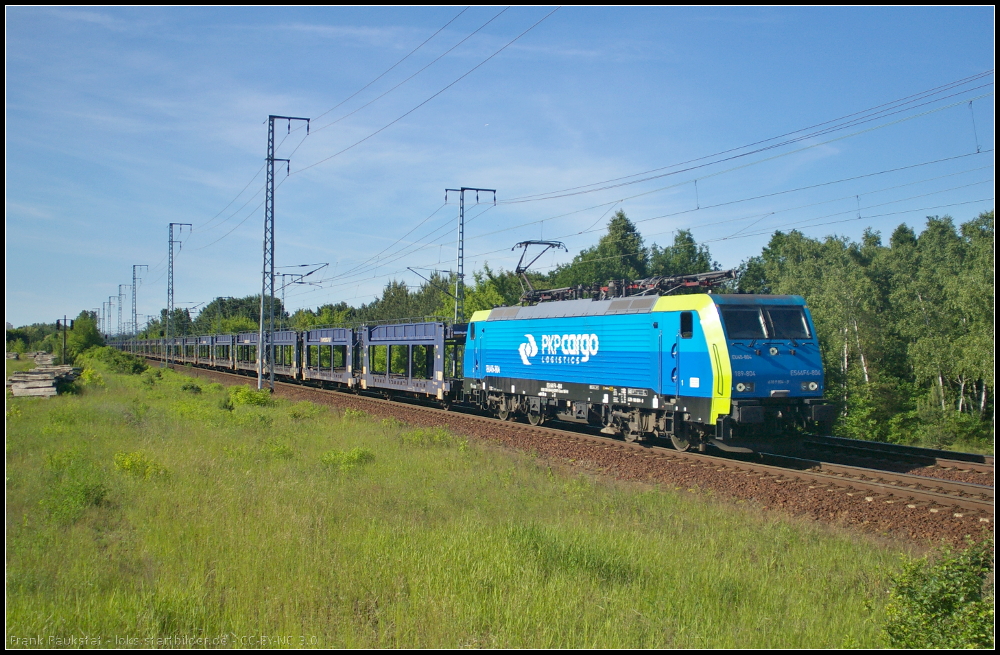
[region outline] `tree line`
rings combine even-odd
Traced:
[[[903,223],[893,231],[886,245],[877,231],[868,229],[858,243],[842,237],[811,238],[797,231],[775,233],[761,253],[741,263],[736,280],[717,292],[802,295],[810,308],[820,342],[826,373],[826,394],[842,408],[837,434],[859,439],[972,447],[992,444],[994,401],[994,214],[991,210],[957,226],[950,217],[929,217],[919,235]],[[698,244],[689,230],[677,231],[670,246],[646,245],[639,231],[622,210],[617,212],[596,244],[579,252],[569,263],[527,273],[535,289],[604,284],[608,281],[706,272],[719,269],[706,244]],[[286,329],[303,330],[319,326],[350,326],[405,319],[453,319],[455,277],[436,273],[416,287],[392,279],[374,301],[355,307],[343,302],[288,313],[276,298],[276,325]],[[216,298],[193,319],[187,309],[175,309],[171,322],[172,335],[257,331],[261,296],[239,298]],[[522,282],[513,272],[484,265],[466,284],[465,316],[478,310],[516,304],[522,292]],[[8,349],[56,350],[55,324],[7,330]],[[138,336],[152,338],[163,336],[166,309]],[[94,326],[90,338],[97,338],[95,317],[85,311],[81,317]]]
[[[36,352],[46,352],[55,354],[57,360],[61,361],[63,354],[63,330],[55,322],[47,324],[34,324],[6,330],[6,351],[19,353]],[[91,347],[104,345],[104,338],[99,331],[96,313],[91,311],[82,311],[73,321],[73,327],[65,331],[66,341],[65,358],[67,362],[73,361],[75,357]]]

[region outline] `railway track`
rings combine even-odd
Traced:
[[[909,501],[939,505],[938,510],[949,505],[972,511],[992,515],[994,511],[994,488],[990,486],[928,477],[868,468],[831,463],[770,453],[759,453],[763,461],[782,468],[791,468],[806,471],[817,480],[839,480],[840,484],[871,492],[889,503],[902,499]]]
[[[869,468],[839,464],[775,453],[757,453],[765,461],[750,461],[744,456],[682,452],[663,446],[627,442],[546,425],[534,426],[524,423],[506,422],[472,413],[451,411],[410,403],[404,403],[287,382],[276,382],[276,390],[300,398],[308,397],[334,404],[363,404],[373,409],[377,407],[388,414],[404,413],[422,415],[421,421],[454,425],[458,420],[466,430],[477,424],[493,435],[498,431],[513,432],[519,436],[542,440],[559,447],[583,447],[592,451],[596,459],[606,458],[611,453],[628,456],[633,462],[673,465],[723,472],[735,479],[745,476],[785,487],[798,482],[811,492],[835,493],[870,505],[883,505],[898,511],[920,512],[928,516],[971,519],[988,524],[994,520],[994,499],[992,487]],[[247,382],[247,376],[222,371],[174,366],[179,372],[220,376],[234,381]]]
[[[872,458],[878,458],[917,464],[923,466],[935,466],[951,470],[971,471],[994,474],[994,456],[982,455],[885,443],[871,442],[827,436],[810,436],[801,443],[805,447],[813,451],[843,453]]]

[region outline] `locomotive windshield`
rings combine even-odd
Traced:
[[[750,307],[743,306],[724,306],[720,308],[727,334],[730,339],[807,339],[811,337],[806,319],[802,308],[797,306]]]
[[[732,339],[762,339],[766,338],[762,316],[759,307],[722,307],[721,311],[728,336]]]
[[[809,339],[810,335],[807,322],[803,311],[800,307],[790,306],[782,307],[765,307],[764,312],[768,317],[769,332],[772,338],[785,339]]]

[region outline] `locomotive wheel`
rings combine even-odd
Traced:
[[[534,426],[541,426],[544,422],[544,415],[540,413],[529,412],[527,416],[530,424]]]
[[[685,434],[681,434],[676,432],[670,434],[671,441],[675,449],[682,452],[686,451],[690,448],[691,444],[690,438]]]

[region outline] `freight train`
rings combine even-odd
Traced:
[[[399,399],[425,400],[446,408],[456,405],[478,408],[504,420],[525,419],[534,426],[553,421],[587,424],[628,441],[669,439],[677,449],[716,447],[737,451],[742,438],[797,426],[828,429],[836,415],[836,407],[824,399],[824,376],[818,340],[808,308],[800,296],[694,293],[683,295],[647,294],[665,285],[631,285],[644,290],[643,295],[608,295],[608,286],[594,298],[581,298],[580,289],[564,290],[551,301],[474,312],[468,323],[422,322],[275,332],[273,366],[277,379]],[[257,372],[258,333],[121,341],[114,345],[146,357],[246,373]],[[707,278],[694,283],[708,287]]]

